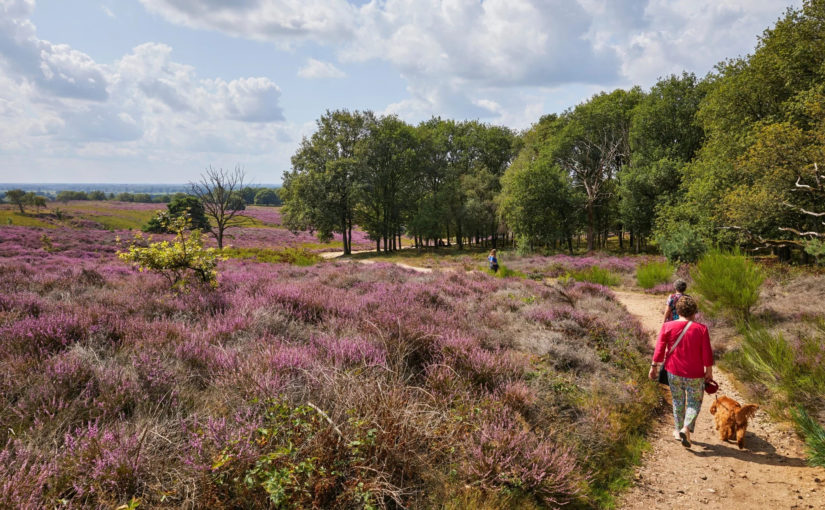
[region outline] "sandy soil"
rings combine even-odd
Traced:
[[[427,268],[414,266],[398,262],[393,262],[396,266],[418,272],[423,273],[431,273],[433,268]],[[324,252],[320,254],[323,259],[332,259],[341,258],[345,261],[343,252]],[[378,261],[366,259],[362,259],[357,261],[363,264],[376,264]],[[374,250],[364,250],[362,251],[353,251],[352,254],[355,254],[368,252],[372,252]]]
[[[745,442],[746,449],[740,451],[735,443],[720,441],[714,427],[713,416],[708,412],[714,396],[705,395],[700,416],[697,421],[692,448],[686,449],[672,437],[673,419],[669,412],[661,417],[650,438],[652,448],[645,456],[635,475],[636,485],[621,498],[619,509],[650,509],[654,508],[750,510],[765,509],[825,509],[825,469],[808,467],[805,463],[804,446],[787,424],[776,424],[761,410],[750,422]],[[651,333],[651,342],[655,341],[654,333],[660,328],[664,311],[664,297],[626,292],[616,292],[618,298],[632,314],[638,317]],[[714,378],[720,385],[719,395],[727,395],[742,403],[746,403],[735,390],[728,374],[715,369]]]

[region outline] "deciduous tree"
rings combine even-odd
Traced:
[[[201,202],[206,217],[211,220],[206,229],[215,237],[219,249],[223,249],[224,240],[227,230],[239,226],[243,222],[243,218],[240,214],[242,201],[237,193],[244,186],[245,173],[240,166],[236,166],[233,170],[215,169],[209,166],[198,182],[190,183],[190,193]]]

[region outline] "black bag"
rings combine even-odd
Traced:
[[[666,355],[661,367],[659,371],[658,382],[665,385],[669,385],[668,377],[668,373],[665,368],[665,364],[669,355],[673,353],[678,345],[681,341],[687,331],[689,327],[692,323],[692,321],[689,321],[683,329],[673,346],[670,350]]]
[[[668,373],[663,364],[660,370],[659,371],[658,382],[665,385],[669,385],[668,377]]]

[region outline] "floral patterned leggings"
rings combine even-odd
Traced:
[[[696,419],[700,411],[704,393],[704,378],[687,378],[668,373],[668,381],[672,396],[674,421],[677,432],[685,426],[693,433]]]

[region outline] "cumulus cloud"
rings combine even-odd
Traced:
[[[87,55],[64,45],[56,45],[36,37],[35,28],[29,19],[34,9],[34,0],[3,0],[0,4],[0,56],[8,69],[21,74],[41,88],[59,97],[104,101],[108,98],[107,84],[102,67],[98,65]]]
[[[232,3],[221,0],[140,0],[149,11],[160,14],[172,22],[195,28],[218,30],[236,37],[273,41],[289,46],[297,41],[308,40],[326,42],[336,41],[349,36],[355,23],[357,9],[344,0],[238,0]]]
[[[598,48],[612,48],[619,55],[623,75],[628,82],[649,85],[659,77],[687,70],[702,75],[721,60],[750,53],[756,45],[756,36],[781,16],[787,3],[773,0],[652,0],[637,2],[633,0],[578,0],[594,19],[588,38]],[[789,2],[798,8],[801,4],[800,0]]]
[[[298,76],[303,78],[310,79],[338,78],[342,78],[346,76],[346,74],[331,63],[318,60],[313,58],[309,58],[306,63],[298,72]]]
[[[90,158],[109,161],[113,167],[123,166],[130,159],[167,169],[152,176],[148,174],[141,179],[169,181],[168,170],[172,168],[197,172],[208,164],[225,161],[229,167],[240,161],[257,162],[272,169],[272,150],[284,155],[277,171],[283,170],[296,140],[290,133],[301,128],[286,124],[280,102],[281,89],[267,77],[245,77],[227,80],[200,77],[194,67],[175,61],[171,46],[157,43],[141,44],[113,63],[100,65],[87,55],[67,45],[54,44],[39,38],[31,20],[34,4],[31,0],[0,0],[0,150],[10,158],[19,161],[27,160],[31,176],[50,175],[56,160],[61,165]],[[199,162],[192,168],[193,158]]]
[[[372,0],[368,2],[277,0],[245,0],[232,6],[216,0],[140,0],[149,9],[170,21],[188,26],[221,31],[236,36],[288,45],[309,41],[333,47],[343,62],[386,61],[407,81],[409,97],[390,106],[388,110],[416,112],[420,114],[457,112],[466,116],[486,116],[497,109],[484,102],[494,95],[527,88],[542,91],[579,84],[586,88],[597,85],[604,89],[635,84],[650,86],[657,77],[688,70],[703,74],[721,59],[748,52],[755,44],[755,36],[779,16],[783,6],[772,0]],[[323,74],[319,63],[303,67],[298,75]]]

